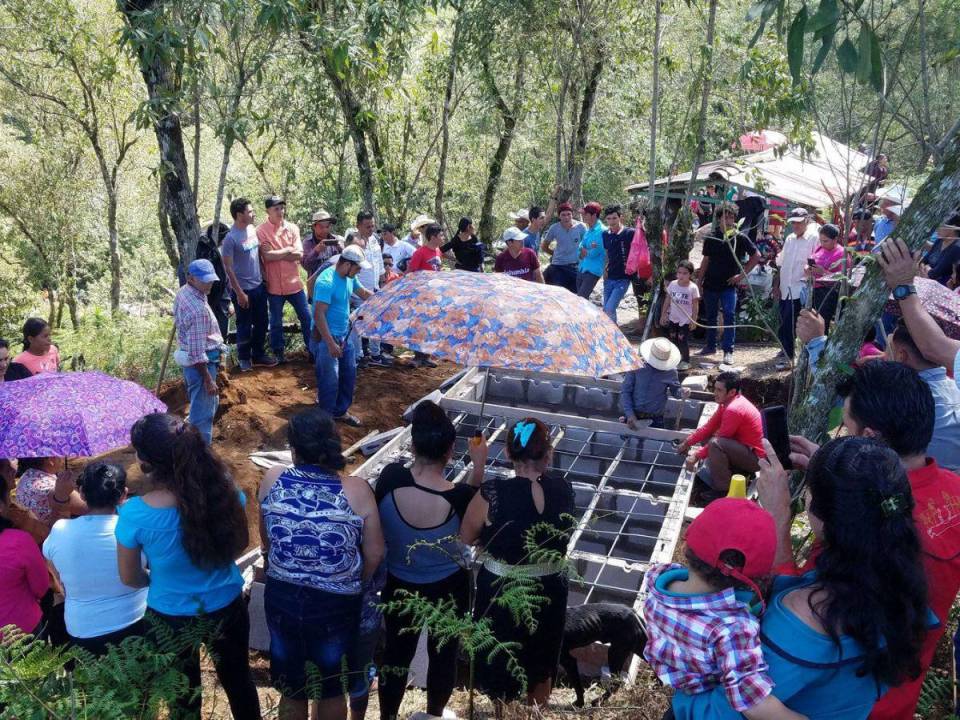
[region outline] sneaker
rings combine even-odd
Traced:
[[[733,353],[728,351],[723,353],[723,363],[727,365],[733,365]]]
[[[677,366],[678,371],[683,371],[688,370],[691,366],[690,362],[682,361]]]
[[[706,346],[696,353],[699,356],[711,356],[716,354],[716,347],[711,347]]]
[[[785,370],[791,368],[791,361],[786,358],[778,359],[775,363],[775,369],[779,371]]]
[[[266,355],[253,359],[252,364],[253,366],[262,367],[274,367],[278,365],[278,360],[272,356],[268,355]]]
[[[369,356],[364,355],[360,357],[357,361],[357,368],[362,369],[367,368],[371,363]]]
[[[344,413],[346,414],[334,417],[335,421],[352,427],[361,427],[361,421],[356,417],[348,413]]]
[[[388,356],[382,354],[375,356],[370,356],[368,364],[372,366],[387,367],[392,367],[394,363],[392,358]]]
[[[253,367],[250,360],[239,359],[238,362],[239,371],[243,372],[250,371]]]
[[[433,368],[437,368],[438,364],[429,357],[419,359],[418,363],[420,367]]]

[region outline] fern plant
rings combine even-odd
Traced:
[[[190,692],[187,678],[177,668],[177,656],[187,649],[198,645],[198,632],[186,632],[178,635],[159,627],[153,638],[131,637],[110,648],[102,657],[96,657],[83,649],[56,647],[10,627],[4,628],[0,645],[0,718],[7,720],[151,720],[160,716],[163,709]]]

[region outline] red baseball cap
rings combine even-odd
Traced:
[[[718,569],[722,573],[749,585],[757,595],[761,595],[753,580],[770,574],[773,568],[777,545],[776,526],[771,514],[752,501],[738,498],[721,498],[710,503],[688,528],[686,534],[686,546],[702,561]],[[720,555],[727,550],[736,550],[744,554],[745,564],[742,570],[720,563]]]
[[[584,205],[581,212],[589,213],[599,217],[601,214],[603,209],[599,202],[591,201]]]
[[[568,202],[564,202],[559,204],[558,208],[558,212],[573,211],[572,205]]]

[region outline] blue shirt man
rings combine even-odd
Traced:
[[[334,265],[320,272],[312,291],[313,300],[311,346],[316,360],[317,403],[321,408],[332,414],[337,421],[355,427],[360,425],[360,420],[347,412],[352,403],[356,380],[356,358],[355,345],[348,340],[349,328],[350,298],[354,293],[364,301],[373,294],[363,287],[356,278],[362,269],[369,270],[373,267],[367,260],[363,250],[353,244],[344,248]]]

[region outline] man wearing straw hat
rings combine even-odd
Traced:
[[[680,384],[677,369],[681,356],[679,348],[665,338],[651,338],[640,345],[639,352],[645,363],[638,369],[630,371],[625,375],[621,391],[621,407],[624,413],[623,420],[631,429],[638,429],[638,420],[651,420],[650,427],[662,428],[664,411],[670,387]]]

